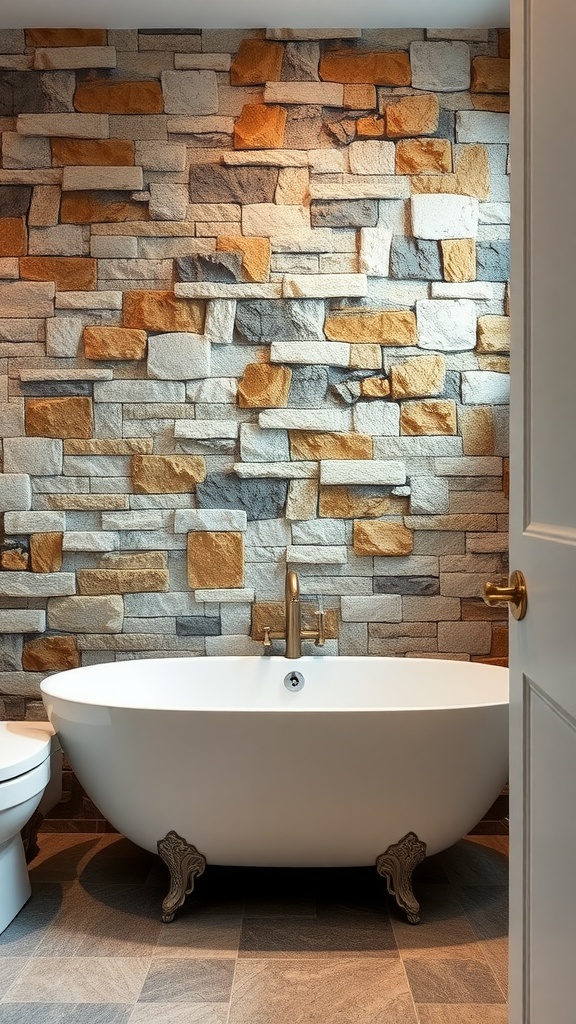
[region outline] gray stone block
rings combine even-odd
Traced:
[[[201,255],[177,258],[175,262],[177,279],[182,282],[192,282],[205,281],[221,283],[234,283],[243,281],[242,270],[242,254],[234,252],[225,252],[206,255]]]
[[[290,458],[288,435],[287,430],[279,429],[261,429],[258,425],[245,423],[240,426],[240,448],[241,458],[244,463],[257,462],[275,463],[280,462],[288,462]]]
[[[374,592],[377,594],[397,594],[417,596],[433,596],[439,594],[440,590],[440,586],[439,579],[434,577],[402,576],[384,576],[384,577],[374,576]]]
[[[443,278],[438,242],[434,240],[416,239],[403,236],[394,236],[392,243],[390,258],[390,276],[402,280],[418,279],[427,280],[442,280]]]
[[[450,370],[446,372],[444,387],[439,397],[446,399],[452,399],[460,402],[461,375],[458,371]]]
[[[54,397],[77,396],[92,396],[93,382],[65,381],[58,381],[56,382],[22,382],[21,388],[23,396],[30,397]]]
[[[285,147],[291,149],[317,149],[322,136],[324,127],[322,116],[322,108],[314,104],[303,104],[288,107],[284,143]]]
[[[248,344],[264,344],[279,340],[286,342],[313,340],[323,340],[324,334],[325,302],[315,299],[295,300],[268,300],[238,301],[235,331],[235,341]]]
[[[295,408],[319,408],[325,399],[328,385],[328,372],[325,367],[315,366],[294,366],[292,370],[292,375],[288,401],[289,406]]]
[[[177,636],[217,636],[221,635],[221,621],[220,616],[216,617],[199,615],[197,616],[176,616],[176,632]]]
[[[22,668],[22,648],[23,646],[22,637],[14,635],[7,635],[2,638],[2,642],[0,646],[0,672],[13,671],[20,671]]]
[[[273,167],[244,166],[224,166],[213,163],[192,165],[190,176],[190,184],[191,202],[196,203],[233,203],[252,204],[273,203],[278,179],[278,169]]]
[[[234,475],[225,473],[215,473],[208,476],[204,482],[197,485],[196,494],[199,508],[226,508],[246,510],[248,521],[268,519],[276,519],[284,514],[288,489],[288,482],[284,480],[240,479]]]
[[[320,47],[318,41],[310,40],[311,41],[288,42],[285,46],[281,77],[283,81],[316,81],[320,78],[318,71],[320,56]]]
[[[312,227],[375,227],[378,220],[378,201],[374,199],[358,199],[349,201],[333,200],[314,200],[311,204],[311,221]]]
[[[32,192],[32,188],[28,186],[21,186],[3,185],[0,189],[0,217],[5,218],[13,218],[27,215],[29,210]]]
[[[506,239],[489,242],[479,242],[476,247],[477,267],[477,279],[481,281],[502,282],[508,280],[510,272],[510,242]]]

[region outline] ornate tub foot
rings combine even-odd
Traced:
[[[169,891],[162,904],[162,921],[169,924],[174,918],[177,910],[184,903],[185,897],[193,891],[196,877],[202,875],[206,867],[206,858],[192,845],[172,830],[162,839],[157,842],[158,854],[169,870],[170,876],[170,886]]]
[[[398,843],[390,845],[384,853],[376,858],[376,868],[379,874],[386,878],[388,892],[395,897],[398,905],[406,912],[410,924],[417,924],[420,920],[420,906],[414,895],[412,887],[412,874],[417,865],[423,861],[426,855],[426,843],[420,841],[414,832],[408,832]]]

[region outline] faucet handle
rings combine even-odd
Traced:
[[[266,653],[271,650],[272,646],[271,639],[271,626],[264,626],[263,633],[263,643],[264,649]]]
[[[323,608],[315,613],[317,620],[317,637],[315,641],[315,646],[322,647],[325,645],[325,633],[324,612]]]

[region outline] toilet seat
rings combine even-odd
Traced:
[[[0,722],[0,789],[2,784],[26,774],[40,765],[50,756],[54,732],[48,723],[26,722]]]

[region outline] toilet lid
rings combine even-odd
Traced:
[[[13,779],[36,767],[50,756],[54,731],[48,722],[0,722],[0,782]]]

